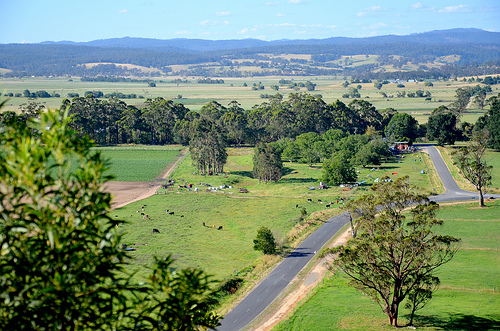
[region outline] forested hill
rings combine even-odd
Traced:
[[[286,39],[282,40],[266,41],[255,39],[225,40],[215,40],[189,39],[181,38],[166,40],[142,38],[133,38],[129,37],[97,40],[82,43],[68,41],[54,42],[46,42],[43,44],[67,44],[87,46],[106,47],[145,48],[176,52],[189,52],[194,51],[199,52],[229,50],[248,48],[260,48],[274,46],[294,46],[298,45],[305,46],[332,45],[370,45],[393,44],[466,44],[472,43],[476,44],[480,43],[487,44],[500,44],[500,33],[486,31],[478,29],[450,29],[400,36],[394,35],[360,38],[335,37],[323,39],[304,39],[290,40]],[[312,47],[309,49],[317,49],[317,47]]]
[[[178,39],[164,40],[128,37],[93,41],[82,43],[67,41],[32,44],[0,44],[0,68],[12,70],[5,75],[20,77],[24,75],[49,75],[60,76],[65,75],[84,76],[107,75],[125,76],[145,74],[138,72],[131,72],[121,68],[103,65],[96,69],[83,66],[88,63],[107,63],[130,64],[157,69],[159,74],[167,74],[172,71],[169,66],[179,64],[198,65],[204,63],[218,63],[222,66],[234,66],[239,63],[231,61],[239,59],[251,60],[252,65],[263,66],[259,61],[267,61],[264,66],[269,69],[265,74],[282,75],[290,73],[313,75],[340,73],[350,75],[349,68],[332,62],[342,56],[365,55],[376,55],[381,57],[377,65],[387,64],[392,61],[398,70],[406,63],[411,62],[417,65],[432,62],[442,57],[453,56],[458,60],[452,64],[460,66],[479,66],[484,65],[498,67],[500,62],[500,33],[474,29],[452,29],[401,36],[391,35],[366,38],[347,38],[339,37],[323,39],[263,41],[258,39],[224,40]],[[262,54],[307,54],[312,56],[310,61],[293,59],[272,59]],[[187,74],[213,76],[213,73],[204,69],[196,70]],[[371,64],[355,70],[365,72],[373,72],[375,66]],[[235,76],[247,74],[230,69],[229,75]]]

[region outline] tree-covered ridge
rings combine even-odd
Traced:
[[[212,70],[201,64],[216,63],[220,66],[238,67],[237,59],[248,59],[246,64],[265,68],[265,75],[299,74],[304,75],[330,75],[339,73],[349,75],[370,72],[391,61],[401,76],[405,74],[401,69],[402,65],[409,62],[416,64],[431,63],[442,57],[453,55],[459,60],[453,65],[448,65],[443,71],[423,65],[420,69],[411,71],[411,78],[424,77],[424,72],[429,77],[449,77],[450,70],[456,76],[484,74],[485,65],[489,66],[488,73],[493,73],[498,66],[500,41],[499,33],[470,29],[457,29],[405,36],[387,36],[372,38],[331,38],[319,40],[292,40],[268,42],[253,40],[240,40],[218,41],[179,39],[171,40],[151,40],[128,38],[81,43],[6,44],[0,45],[0,67],[12,70],[8,75],[15,76],[31,75],[80,76],[115,75],[123,76],[132,75],[139,76],[147,74],[135,69],[127,69],[111,63],[132,64],[147,67],[156,68],[161,75],[168,74],[172,70],[169,66],[179,64],[202,65],[189,71],[189,75],[238,77],[248,75],[258,75],[258,72],[249,72],[235,68],[225,71]],[[375,55],[381,59],[377,63],[355,67],[341,66],[333,62],[341,56],[353,55]],[[285,54],[311,54],[311,61],[268,57],[262,54],[280,55]],[[103,63],[90,69],[83,65],[87,63]],[[477,72],[473,69],[480,66],[482,70]],[[371,77],[377,79],[383,77]]]

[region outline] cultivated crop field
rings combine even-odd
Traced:
[[[152,181],[157,177],[159,177],[167,166],[174,163],[183,147],[181,146],[115,146],[113,147],[96,147],[94,150],[101,152],[104,157],[110,161],[110,171],[106,174],[111,174],[115,177],[114,180],[119,181]]]
[[[225,175],[213,176],[197,176],[188,156],[171,177],[177,182],[173,187],[158,190],[158,194],[113,211],[113,215],[127,222],[122,228],[125,234],[125,243],[137,250],[130,252],[139,277],[145,276],[145,268],[152,265],[153,255],[164,256],[171,253],[175,258],[177,266],[202,268],[220,280],[229,277],[233,272],[252,266],[262,254],[253,250],[253,241],[259,228],[265,226],[273,230],[278,238],[297,235],[293,228],[297,225],[302,207],[306,208],[310,220],[319,219],[311,226],[311,230],[340,211],[342,197],[351,198],[369,190],[368,185],[385,176],[393,178],[409,174],[411,182],[431,192],[428,174],[421,174],[421,170],[426,170],[425,162],[427,155],[423,153],[410,154],[404,158],[395,159],[376,168],[358,169],[359,181],[365,181],[364,185],[352,189],[335,187],[324,190],[310,190],[309,186],[318,188],[321,164],[311,166],[295,163],[284,163],[285,175],[278,183],[259,184],[251,175],[253,150],[248,148],[229,149]],[[249,193],[239,193],[239,187],[248,189]],[[191,189],[178,187],[188,184],[193,184]],[[326,202],[333,202],[332,206],[326,209]],[[158,229],[161,234],[153,234],[152,229]],[[219,190],[208,190],[216,186]]]

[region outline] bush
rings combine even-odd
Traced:
[[[265,254],[274,254],[276,251],[276,246],[275,239],[270,229],[266,227],[263,226],[258,230],[256,239],[253,240],[254,244],[254,250],[261,251]]]

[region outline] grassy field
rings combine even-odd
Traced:
[[[440,231],[462,239],[461,248],[452,261],[442,267],[437,273],[441,280],[441,286],[429,304],[421,311],[417,313],[416,324],[419,329],[430,330],[491,330],[500,328],[500,261],[499,257],[500,241],[500,200],[486,202],[487,208],[477,208],[477,202],[470,202],[463,204],[442,204],[437,217],[446,221]],[[336,330],[340,329],[359,330],[391,330],[386,317],[377,304],[361,293],[347,285],[347,279],[340,273],[326,279],[301,306],[274,330],[301,330],[305,328],[319,330]],[[497,185],[500,178],[500,153],[489,151],[487,155],[488,162],[493,165],[493,186]],[[407,321],[409,311],[403,310],[400,315],[402,325]],[[450,168],[454,170],[446,153],[441,149]],[[451,172],[457,175],[456,171]]]
[[[432,87],[425,87],[422,82],[409,82],[404,84],[406,88],[399,88],[394,84],[384,84],[381,90],[377,90],[373,83],[353,84],[346,88],[341,85],[346,80],[342,77],[330,76],[285,77],[270,76],[237,78],[224,78],[225,84],[196,84],[198,77],[191,77],[187,78],[190,83],[175,84],[169,82],[179,77],[156,77],[157,87],[148,87],[147,83],[134,83],[82,82],[78,77],[68,78],[49,78],[35,77],[19,79],[0,79],[0,92],[5,93],[22,93],[26,88],[32,92],[39,90],[45,90],[50,93],[55,92],[61,94],[61,98],[46,98],[36,100],[44,103],[49,108],[59,108],[63,99],[67,97],[67,93],[79,93],[81,97],[87,91],[101,91],[105,94],[118,91],[127,94],[136,94],[145,98],[161,97],[183,103],[191,110],[198,110],[210,100],[215,100],[225,106],[236,99],[244,109],[249,109],[267,100],[261,98],[261,94],[273,95],[277,92],[270,89],[270,85],[279,85],[278,81],[283,78],[299,83],[309,81],[317,84],[316,90],[309,93],[322,95],[324,101],[330,104],[338,99],[347,104],[353,99],[342,98],[342,94],[346,93],[349,87],[360,85],[361,98],[367,100],[380,110],[391,107],[399,111],[407,112],[414,116],[420,123],[425,123],[432,110],[442,105],[449,105],[454,99],[456,89],[460,87],[475,86],[477,82],[449,81],[436,81]],[[423,98],[397,98],[395,93],[405,91],[414,92],[419,89],[432,92],[432,101],[427,101]],[[466,114],[462,117],[463,121],[475,122],[484,111],[480,110],[473,104]],[[25,97],[14,97],[9,99],[4,110],[17,110],[20,104],[28,102]],[[128,104],[143,107],[145,99],[124,99]],[[280,86],[279,92],[286,98],[288,94],[298,92],[285,86]],[[251,86],[261,83],[265,86],[264,90],[253,91]],[[500,92],[499,87],[493,86],[493,96]],[[383,97],[380,92],[386,93],[389,97]],[[371,59],[360,59],[359,61],[368,61]],[[301,88],[300,92],[304,92],[306,88]],[[177,99],[178,95],[182,95],[182,99]]]
[[[446,222],[441,231],[462,239],[461,248],[451,262],[442,266],[437,273],[441,280],[441,286],[427,306],[416,314],[415,324],[419,329],[428,330],[491,330],[500,328],[500,262],[499,255],[500,233],[500,201],[487,203],[487,208],[477,209],[474,203],[442,206],[437,216]],[[326,279],[304,303],[286,320],[272,330],[337,330],[341,329],[356,330],[391,330],[387,318],[377,304],[361,293],[348,286],[346,278],[339,273]],[[403,309],[400,314],[400,324],[404,325],[410,315]]]
[[[425,169],[424,162],[419,159],[420,154],[409,155],[403,159],[398,159],[374,168],[359,169],[359,181],[365,180],[366,184],[352,189],[335,187],[324,190],[309,190],[308,187],[315,187],[319,185],[318,179],[321,173],[321,165],[310,166],[303,164],[285,163],[285,176],[278,183],[260,184],[251,176],[253,149],[229,149],[229,156],[225,175],[215,176],[204,176],[194,175],[195,170],[188,156],[172,176],[176,183],[172,189],[160,189],[156,195],[113,211],[114,215],[128,223],[121,227],[125,233],[125,242],[138,249],[132,253],[139,278],[143,276],[147,266],[151,265],[154,255],[172,254],[177,260],[176,265],[201,267],[219,279],[227,278],[236,270],[240,270],[253,265],[262,254],[254,251],[252,242],[261,226],[270,227],[280,238],[297,237],[298,233],[292,230],[297,224],[301,208],[305,207],[311,219],[326,220],[338,211],[341,205],[336,203],[341,197],[350,198],[368,190],[368,186],[377,178],[388,176],[393,178],[408,174],[413,183],[430,191],[429,176],[419,172]],[[192,190],[177,187],[187,183],[193,184]],[[319,201],[335,203],[328,209]],[[250,193],[239,193],[240,186],[248,189]],[[161,234],[152,235],[152,228],[160,229]],[[225,185],[225,189],[208,190],[208,187],[219,187]],[[320,221],[313,224],[311,229],[321,225]],[[150,219],[144,219],[140,213],[146,213]],[[167,209],[175,215],[167,214]],[[217,230],[221,225],[223,230]]]
[[[446,163],[455,180],[461,188],[470,191],[477,192],[475,188],[469,181],[464,178],[453,163],[455,159],[451,153],[457,148],[466,144],[467,143],[461,143],[454,146],[438,147],[444,160]],[[491,186],[490,184],[485,192],[494,193],[500,193],[500,153],[496,151],[491,150],[487,150],[485,154],[484,159],[487,163],[487,164],[492,166],[492,179]]]
[[[111,169],[108,173],[113,175],[117,181],[151,181],[160,176],[165,169],[176,160],[179,153],[183,148],[182,146],[116,146],[114,147],[96,147],[95,150],[101,152],[103,156],[109,160]]]

